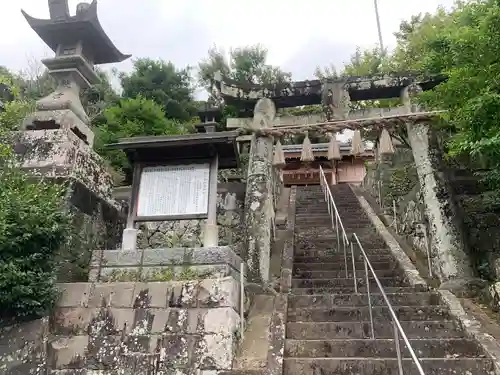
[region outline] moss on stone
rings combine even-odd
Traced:
[[[183,280],[181,281],[187,280],[199,279],[199,274],[196,272],[190,267],[185,267],[182,271],[177,277],[177,280]]]
[[[101,282],[124,282],[141,281],[141,270],[129,270],[127,269],[123,270],[115,269],[107,275],[102,277]]]
[[[409,194],[413,189],[418,182],[418,178],[416,170],[414,164],[407,164],[400,167],[392,168],[389,180],[387,191],[387,195],[391,197],[391,199],[397,199],[405,196]]]
[[[170,267],[166,268],[164,268],[156,270],[146,276],[142,277],[141,276],[142,281],[150,281],[157,282],[166,281],[170,281],[174,280],[174,276],[175,276],[174,270]]]

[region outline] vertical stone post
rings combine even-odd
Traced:
[[[208,208],[208,214],[203,236],[203,247],[213,247],[218,246],[218,238],[217,215],[217,186],[218,164],[218,155],[215,155],[210,165],[209,191]]]
[[[407,130],[421,189],[423,196],[426,216],[429,225],[430,249],[432,259],[433,273],[437,275],[442,283],[442,288],[460,288],[473,278],[473,272],[457,222],[457,210],[440,164],[439,148],[431,146],[436,141],[428,124],[424,123],[411,124],[407,123]],[[403,91],[402,99],[408,113],[419,111],[417,107],[410,102],[411,95],[417,93],[422,89],[415,85],[411,85]]]
[[[269,205],[273,205],[272,169],[273,137],[257,134],[253,134],[251,144],[247,180],[247,187],[245,201],[246,245],[243,256],[248,266],[248,277],[250,282],[257,283],[265,283],[269,282],[270,272],[271,229],[272,217]],[[265,128],[269,128],[273,126],[276,110],[273,102],[266,97],[258,101],[255,107],[252,128],[256,130]]]

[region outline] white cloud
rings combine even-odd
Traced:
[[[347,60],[356,47],[374,47],[378,42],[373,0],[310,0],[306,1],[256,0],[245,2],[230,0],[143,0],[139,2],[131,0],[98,0],[99,17],[104,29],[122,52],[138,57],[160,58],[173,61],[178,66],[194,65],[206,56],[207,50],[215,44],[227,51],[232,47],[260,43],[269,49],[269,63],[281,66],[292,73],[296,80],[312,78],[315,67],[334,63],[337,67]],[[2,18],[0,25],[0,64],[14,71],[27,68],[29,60],[39,59],[52,55],[51,51],[29,27],[19,10],[23,9],[33,17],[48,18],[47,0],[29,0],[5,1],[1,4]],[[384,43],[390,47],[395,41],[393,35],[401,21],[421,12],[434,11],[439,5],[450,6],[454,0],[378,0],[383,32]],[[129,60],[120,64],[112,65],[121,70],[130,70],[133,61]],[[70,11],[74,13],[80,0],[69,0]]]
[[[310,76],[315,66],[345,61],[357,45],[371,47],[378,42],[373,4],[373,0],[310,0],[306,1],[260,0],[245,2],[230,0],[144,0],[137,2],[130,0],[99,0],[99,11],[101,23],[112,39],[123,52],[132,54],[136,57],[146,56],[168,59],[180,65],[194,64],[206,55],[207,49],[214,44],[227,49],[233,46],[261,43],[269,49],[270,63],[287,66],[299,78]],[[25,67],[27,56],[41,58],[51,53],[27,24],[20,12],[21,7],[35,17],[48,17],[47,1],[35,0],[20,0],[2,2],[2,22],[0,26],[0,64],[16,70]],[[394,45],[393,32],[397,30],[400,21],[420,12],[433,11],[439,5],[450,6],[454,0],[421,0],[417,1],[379,0],[379,6],[384,38],[387,45]],[[75,11],[78,0],[69,0],[71,11]],[[120,68],[130,68],[129,62],[121,64]]]

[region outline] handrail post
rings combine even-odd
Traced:
[[[356,267],[355,263],[356,261],[354,255],[354,251],[353,246],[354,248],[353,242],[351,239],[350,244],[351,253],[352,261],[353,271],[354,289],[356,294],[358,294],[358,287],[357,282]]]
[[[340,245],[339,228],[339,220],[338,216],[335,211],[335,225],[337,241],[337,252],[341,251],[340,250]]]
[[[245,333],[245,320],[244,316],[245,296],[245,266],[244,262],[241,262],[240,265],[240,332],[241,340],[243,340]]]
[[[398,365],[399,375],[404,375],[403,372],[403,367],[402,358],[401,347],[399,339],[399,335],[398,328],[395,321],[393,321],[394,335],[396,350]]]
[[[345,236],[343,234],[342,238],[343,240],[344,258],[345,263],[346,279],[350,278],[349,277],[348,263],[347,250],[347,245]]]
[[[374,327],[373,316],[370,289],[369,280],[368,265],[366,257],[364,260],[366,284],[368,302],[369,312],[370,324],[371,334],[371,339],[375,339]]]

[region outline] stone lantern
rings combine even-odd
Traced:
[[[77,5],[76,15],[70,16],[67,0],[48,0],[50,15],[50,19],[39,19],[32,17],[22,10],[22,12],[31,27],[40,37],[55,53],[55,57],[42,60],[43,64],[47,67],[51,76],[55,78],[57,85],[56,90],[46,97],[39,100],[36,104],[36,112],[24,120],[23,130],[60,129],[70,129],[88,145],[92,145],[94,136],[90,128],[90,121],[80,101],[80,91],[100,82],[100,78],[94,70],[94,65],[111,63],[124,61],[131,56],[121,53],[114,45],[105,32],[100,24],[97,13],[97,2],[94,0],[91,4],[81,3]]]

